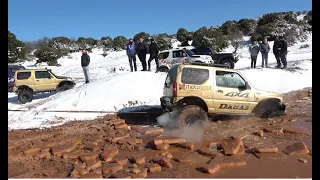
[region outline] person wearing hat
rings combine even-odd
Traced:
[[[149,49],[150,57],[148,61],[148,69],[146,70],[151,71],[151,62],[154,58],[155,59],[156,65],[156,73],[158,72],[159,68],[158,58],[159,50],[158,46],[153,38],[152,37],[151,42]]]
[[[131,72],[133,72],[133,68],[134,66],[134,70],[137,71],[136,60],[136,47],[135,42],[134,44],[132,37],[131,39],[130,37],[129,42],[126,46],[126,53],[128,57],[129,61],[129,65],[130,65]]]

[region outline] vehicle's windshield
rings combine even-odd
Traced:
[[[56,77],[58,76],[54,74],[51,69],[48,69],[48,72],[55,77]]]
[[[196,55],[193,51],[185,49],[185,52],[190,56]]]

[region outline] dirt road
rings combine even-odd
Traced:
[[[154,123],[156,115],[124,116],[108,115],[101,119],[90,121],[76,121],[60,126],[42,130],[17,130],[8,132],[8,172],[9,178],[66,178],[70,177],[95,178],[109,177],[124,178],[181,178],[307,178],[312,178],[312,91],[310,87],[300,90],[284,94],[284,100],[287,105],[287,112],[285,116],[269,119],[262,119],[255,117],[216,117],[202,130],[196,126],[178,130],[172,130],[142,126],[143,123]]]

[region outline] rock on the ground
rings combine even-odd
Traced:
[[[156,137],[154,140],[154,144],[156,145],[163,144],[174,144],[184,142],[186,141],[182,138],[175,137],[165,136],[158,136],[160,137]]]
[[[158,144],[160,145],[155,145],[156,149],[159,150],[166,150],[171,146],[168,144]]]
[[[303,163],[307,163],[307,160],[303,158],[298,158],[298,162],[299,161]]]
[[[255,152],[254,154],[258,159],[273,160],[280,160],[286,158],[286,156],[282,153],[278,152],[274,153],[259,153]]]
[[[193,143],[185,142],[181,142],[183,143],[178,143],[177,146],[181,148],[184,148],[189,150],[192,151],[194,150],[194,144]]]
[[[155,158],[154,157],[153,162],[157,163],[161,166],[163,167],[172,168],[173,166],[171,162],[170,163],[170,158],[166,157],[159,156]]]
[[[153,129],[148,129],[143,133],[146,134],[161,134],[165,131],[164,130],[163,128],[151,128]]]
[[[210,151],[209,148],[202,148],[195,150],[200,154],[205,156],[214,157],[216,156],[217,152]]]
[[[274,153],[278,152],[278,148],[276,147],[255,147],[254,150],[255,152],[260,153]]]
[[[268,126],[264,128],[265,131],[269,133],[278,134],[282,134],[283,132],[283,127],[279,126]]]
[[[222,140],[221,145],[223,149],[225,154],[228,155],[232,155],[237,154],[238,150],[239,152],[240,146],[242,143],[242,142],[240,138],[236,138],[236,139],[231,138],[229,139],[224,139]]]
[[[147,164],[146,167],[148,168],[148,172],[153,173],[162,171],[161,170],[161,166],[159,164],[155,163],[151,164]]]
[[[295,143],[286,147],[283,151],[285,154],[292,155],[297,155],[295,154],[300,155],[307,154],[309,153],[309,149],[308,148],[304,142],[299,142]]]
[[[203,173],[214,174],[220,170],[220,165],[215,165],[208,164],[204,165],[201,169]]]
[[[103,178],[102,174],[98,174],[94,172],[89,172],[89,173],[82,175],[81,178],[90,179],[102,179]]]
[[[103,174],[112,173],[114,173],[122,170],[123,168],[124,167],[120,164],[116,163],[108,163],[104,165],[103,164],[102,170]]]
[[[142,154],[134,154],[132,157],[133,162],[137,164],[144,164],[145,162],[145,156]]]
[[[310,136],[311,134],[311,133],[308,129],[301,127],[285,126],[283,128],[283,132],[286,133],[297,134]]]

